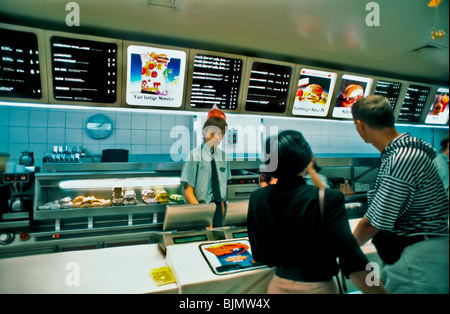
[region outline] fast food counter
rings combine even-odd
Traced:
[[[0,223],[0,258],[86,249],[106,248],[114,246],[157,243],[154,234],[162,230],[167,205],[177,204],[176,199],[166,199],[174,195],[179,197],[182,193],[179,177],[183,162],[171,162],[169,158],[159,158],[152,160],[123,163],[44,163],[43,172],[37,172],[35,177],[33,209],[30,220],[23,222],[17,227]],[[231,202],[247,200],[251,192],[259,186],[258,170],[261,161],[257,159],[249,161],[234,160],[230,162],[233,176],[228,185]],[[364,166],[370,171],[377,166],[378,159],[340,156],[317,156],[317,160],[329,178],[336,173],[340,176],[352,178],[362,177],[354,168]],[[350,219],[361,217],[366,209],[366,199],[365,192],[360,193],[346,194],[346,208]],[[163,202],[159,202],[153,194],[161,190],[167,194],[162,193]],[[141,192],[150,191],[148,197]],[[346,183],[337,183],[346,188]],[[222,229],[222,233],[231,232]],[[125,195],[128,190],[134,191]]]
[[[0,292],[113,293],[220,293],[263,293],[269,281],[271,270],[264,268],[231,269],[231,273],[215,273],[211,265],[205,258],[206,251],[200,249],[200,244],[217,243],[238,240],[246,237],[246,229],[242,222],[242,208],[247,208],[241,194],[238,200],[230,202],[226,227],[206,231],[206,225],[192,227],[191,223],[178,215],[186,205],[179,204],[169,196],[182,194],[179,182],[181,163],[111,163],[103,164],[58,165],[51,165],[51,169],[36,175],[33,218],[28,229],[17,230],[11,243],[0,246],[0,274],[2,278]],[[70,260],[89,276],[84,286],[67,285],[64,280],[70,272]],[[177,282],[158,287],[150,274],[154,269],[169,267]],[[169,198],[161,202],[150,200],[147,204],[143,197],[157,198],[142,192],[150,190],[163,189]],[[136,193],[124,204],[113,204],[130,186]],[[364,204],[363,195],[353,194],[346,197],[348,205]],[[237,163],[232,169],[256,169],[259,162]],[[175,208],[175,221],[179,224],[164,226],[171,210]],[[377,255],[370,244],[362,250],[371,256]],[[19,274],[25,274],[37,283],[31,284]],[[113,287],[115,279],[123,288]],[[62,263],[69,268],[60,270]],[[353,207],[346,212],[356,213]],[[56,202],[60,205],[58,209],[53,207]]]
[[[162,229],[167,206],[183,203],[182,188],[179,180],[183,163],[166,161],[160,161],[140,162],[113,162],[105,163],[91,162],[69,163],[44,163],[43,172],[36,172],[33,195],[33,202],[30,219],[17,226],[10,222],[6,224],[0,221],[0,258],[87,249],[105,248],[126,245],[155,243],[154,234]],[[254,174],[250,183],[244,184],[246,194],[239,195],[239,199],[245,199],[253,189],[259,188]],[[236,162],[233,169],[242,172],[243,167],[257,168],[256,162]]]
[[[195,242],[168,246],[165,255],[158,244],[149,244],[104,248],[96,250],[87,250],[64,252],[0,259],[0,293],[128,293],[203,294],[265,294],[274,270],[261,265],[248,263],[250,259],[247,237],[242,238]],[[368,243],[361,248],[371,262],[380,262],[372,244]],[[350,281],[346,281],[349,292],[357,290]],[[350,220],[351,229],[355,227],[359,219]],[[233,266],[234,261],[242,262],[242,267]],[[155,279],[154,272],[160,272]]]

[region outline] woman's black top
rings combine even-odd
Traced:
[[[254,259],[271,267],[276,266],[277,275],[284,278],[299,281],[312,282],[329,280],[340,271],[337,260],[339,257],[339,264],[345,276],[357,271],[365,270],[368,260],[357,243],[351,231],[345,210],[344,201],[344,196],[341,192],[329,189],[325,190],[325,208],[323,221],[320,213],[319,196],[319,189],[315,186],[307,185],[302,177],[297,176],[287,179],[279,179],[277,183],[254,191],[250,197],[248,215],[248,234]]]

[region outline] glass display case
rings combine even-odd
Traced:
[[[61,170],[71,170],[36,173],[35,184],[35,197],[33,209],[32,233],[36,235],[56,237],[72,234],[89,233],[98,233],[127,231],[139,229],[152,230],[161,230],[167,204],[184,203],[178,171],[160,171],[138,168],[130,168],[131,163],[121,165],[115,164],[93,164],[81,171],[61,166]]]

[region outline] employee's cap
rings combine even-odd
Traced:
[[[209,111],[207,116],[207,120],[213,117],[216,117],[221,119],[225,121],[226,123],[226,117],[224,113],[216,106],[218,105],[214,105],[210,111]]]

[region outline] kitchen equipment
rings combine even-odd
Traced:
[[[19,197],[15,197],[10,206],[12,211],[14,212],[18,212],[23,210],[23,206],[22,199]]]
[[[33,166],[34,164],[34,154],[33,152],[23,151],[21,156],[19,159],[19,163],[20,165],[29,166]]]
[[[0,222],[24,220],[29,220],[33,209],[34,182],[35,172],[21,172],[19,173],[3,173],[3,183],[5,184],[3,187],[2,197],[7,195],[7,205],[0,208]]]
[[[124,149],[106,149],[102,151],[101,163],[102,162],[128,162],[129,152],[128,150]]]
[[[233,201],[248,200],[251,193],[255,190],[259,188],[259,175],[255,173],[244,170],[237,170],[231,170],[232,177],[227,183],[227,198],[229,201]]]
[[[8,162],[6,163],[5,172],[7,173],[11,173],[15,171],[15,166],[17,165],[13,162]]]

